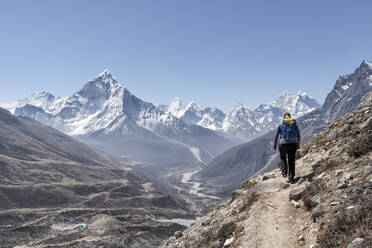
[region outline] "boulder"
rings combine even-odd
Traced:
[[[343,173],[343,170],[336,170],[335,173],[336,176],[338,176]]]
[[[370,117],[364,122],[360,125],[360,128],[365,131],[372,130],[372,116]]]
[[[316,179],[320,179],[324,177],[326,174],[324,171],[323,173],[322,173],[316,177]]]
[[[313,207],[314,205],[314,207],[320,204],[321,203],[321,199],[320,194],[317,194],[311,197],[311,203]]]
[[[300,203],[297,202],[293,200],[291,200],[291,203],[292,207],[296,208],[300,208]]]
[[[265,181],[269,179],[275,178],[275,175],[269,174],[265,174],[264,176],[263,174],[262,181]]]
[[[230,237],[232,238],[227,239],[224,244],[224,247],[228,247],[231,243],[232,244],[235,238],[234,237]]]
[[[372,174],[372,166],[368,165],[370,166],[368,166],[362,170],[362,177],[366,177]]]
[[[210,219],[207,219],[202,221],[202,226],[208,226],[210,223]]]
[[[184,234],[180,231],[177,231],[175,234],[175,236],[177,239],[182,237],[183,235]]]
[[[314,222],[315,221],[316,221],[317,218],[321,217],[324,213],[324,209],[322,205],[320,204],[314,208],[312,212],[311,216]]]
[[[235,217],[230,217],[226,219],[225,219],[218,227],[215,234],[219,241],[220,240],[225,240],[229,237],[231,236],[235,229],[235,224],[237,220],[237,218]]]
[[[343,189],[347,187],[348,186],[348,182],[344,180],[341,180],[337,187],[339,188],[337,189]]]
[[[349,181],[353,177],[351,173],[347,172],[345,172],[342,177],[341,180],[342,181]]]
[[[304,187],[299,187],[301,188],[295,188],[291,190],[290,190],[289,194],[289,198],[290,200],[294,200],[297,201],[301,199],[304,193]]]
[[[353,240],[347,247],[348,248],[354,248],[363,247],[361,246],[364,241],[365,240],[361,238],[357,238]]]

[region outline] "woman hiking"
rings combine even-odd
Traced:
[[[300,146],[300,142],[301,138],[299,130],[295,119],[291,117],[290,113],[285,113],[283,119],[282,123],[278,126],[274,142],[274,149],[275,151],[278,143],[279,134],[280,135],[279,144],[279,148],[281,163],[281,168],[283,177],[287,177],[288,174],[288,180],[291,184],[295,183],[294,176],[295,178],[295,161],[296,151]],[[288,156],[288,162],[286,161]]]

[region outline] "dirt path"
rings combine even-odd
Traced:
[[[295,205],[290,201],[289,194],[294,189],[303,188],[308,182],[303,179],[298,184],[289,184],[286,182],[287,178],[283,178],[279,170],[275,170],[253,179],[247,183],[240,189],[234,191],[232,199],[220,204],[212,211],[201,219],[195,222],[190,228],[183,232],[183,237],[173,238],[169,240],[164,247],[171,248],[198,247],[220,247],[239,248],[308,248],[315,243],[315,238],[318,230],[317,223],[313,223],[311,215],[303,205],[303,200],[298,200]],[[301,177],[308,178],[310,169],[304,169],[299,167],[297,177]],[[189,183],[187,174],[184,181]],[[184,246],[187,242],[188,246]]]
[[[303,185],[291,185],[290,187],[274,192],[261,192],[259,198],[250,208],[247,214],[247,218],[244,222],[244,234],[241,234],[239,240],[239,247],[272,248],[287,248],[308,247],[311,243],[309,228],[305,230],[304,226],[309,226],[311,222],[310,218],[303,207],[297,208],[293,207],[289,198],[289,193],[292,189],[305,186]],[[272,182],[285,182],[285,178],[277,177],[269,180]],[[303,235],[303,241],[299,241],[300,235]]]
[[[290,204],[288,197],[289,189],[277,193],[269,194],[263,202],[267,206],[263,208],[261,224],[259,230],[259,237],[263,237],[258,242],[259,247],[282,248],[286,248],[297,247],[297,237],[294,236],[297,230],[294,230],[295,224],[293,213],[293,208]]]

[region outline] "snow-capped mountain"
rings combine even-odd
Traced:
[[[82,139],[101,148],[108,149],[122,155],[128,156],[135,160],[158,162],[178,162],[209,161],[213,157],[231,146],[231,142],[210,130],[199,126],[185,125],[183,121],[171,114],[162,110],[151,103],[143,101],[132,94],[115,79],[107,69],[94,79],[90,81],[79,91],[69,97],[59,98],[45,92],[36,93],[29,97],[18,102],[12,110],[15,115],[26,116],[37,120],[45,124],[50,125],[70,135],[78,136]]]
[[[168,106],[162,105],[167,112],[180,119],[185,123],[189,125],[197,125],[213,130],[218,130],[222,128],[222,123],[226,115],[220,110],[218,108],[201,106],[192,101],[185,107],[180,99],[181,98],[175,98]]]
[[[279,108],[268,105],[260,105],[254,109],[245,108],[242,104],[238,104],[229,112],[224,120],[223,125],[223,130],[225,133],[243,141],[249,140],[274,128],[280,121],[283,115],[284,111]]]
[[[244,141],[249,140],[263,134],[268,132],[276,127],[282,118],[285,112],[289,112],[296,118],[312,111],[321,106],[315,99],[300,91],[296,94],[292,94],[285,90],[278,98],[277,100],[269,104],[262,104],[253,109],[246,108],[241,104],[236,105],[227,115],[223,123],[223,131],[226,133]]]
[[[315,99],[311,97],[306,93],[300,91],[299,90],[297,94],[292,94],[288,91],[284,91],[279,97],[276,101],[271,104],[272,107],[277,107],[290,113],[296,118],[314,110],[315,109],[320,107],[321,106]]]
[[[290,112],[296,118],[312,111],[320,106],[315,99],[300,91],[296,95],[286,91],[279,96],[277,100],[269,104],[262,104],[257,107],[252,109],[245,107],[241,104],[237,104],[226,114],[217,108],[201,106],[192,101],[185,107],[179,98],[174,99],[168,106],[161,105],[165,111],[180,119],[185,123],[189,125],[198,125],[213,130],[217,131],[235,140],[246,141],[263,134],[274,128],[281,120],[285,112]]]

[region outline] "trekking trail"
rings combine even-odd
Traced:
[[[268,187],[261,192],[257,201],[252,204],[248,213],[248,217],[244,222],[244,234],[240,238],[239,243],[246,245],[240,247],[273,248],[285,248],[308,247],[312,244],[314,240],[313,234],[314,230],[310,230],[312,221],[309,215],[306,211],[303,206],[296,208],[289,198],[290,191],[299,188],[304,187],[304,183],[300,184],[285,185],[287,179],[281,177],[280,172],[276,172],[274,178],[269,179],[263,183],[267,182]],[[301,204],[301,200],[296,203]],[[278,187],[276,185],[284,185]]]
[[[222,244],[226,247],[235,248],[285,248],[312,247],[311,245],[315,243],[316,229],[310,215],[306,210],[301,200],[295,201],[291,201],[289,196],[299,196],[306,184],[306,180],[302,179],[295,184],[290,184],[286,182],[288,178],[283,178],[279,170],[276,170],[263,174],[251,180],[241,188],[234,192],[231,199],[218,205],[215,209],[202,218],[197,221],[189,228],[182,232],[182,237],[177,238],[173,237],[166,242],[165,248],[184,248],[186,243],[192,247],[197,247],[197,244],[204,248],[211,247]],[[302,177],[307,177],[309,174],[308,168],[301,168],[301,162],[297,161],[297,181]],[[192,173],[185,175],[184,182],[190,183],[189,178]],[[214,234],[213,240],[208,234]]]

